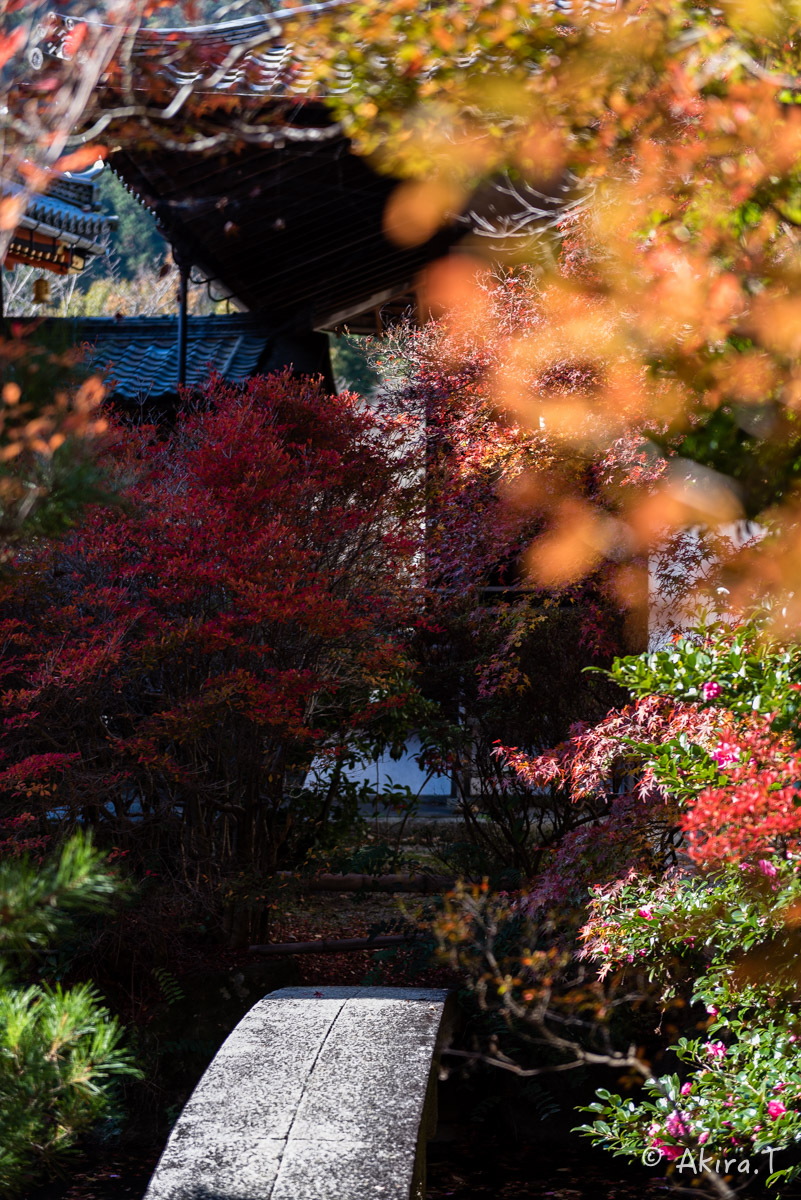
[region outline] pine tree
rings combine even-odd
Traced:
[[[123,1030],[102,1003],[92,983],[84,983],[67,990],[43,983],[25,984],[21,978],[35,956],[56,945],[79,913],[103,910],[120,887],[87,836],[78,833],[67,842],[59,854],[40,864],[27,857],[0,861],[0,1195],[20,1196],[31,1179],[49,1168],[84,1132],[113,1107],[115,1081],[122,1075],[139,1075],[129,1053],[121,1044]]]

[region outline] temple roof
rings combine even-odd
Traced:
[[[83,350],[83,360],[90,371],[103,374],[109,399],[128,412],[143,411],[147,416],[162,415],[173,410],[178,392],[178,316],[152,317],[51,317],[36,323],[39,333],[56,350],[75,345]],[[231,384],[241,383],[252,376],[290,368],[298,374],[322,376],[327,390],[334,391],[327,335],[304,332],[298,336],[270,324],[264,313],[190,316],[187,323],[186,389],[203,389],[213,372]]]
[[[466,230],[450,230],[420,248],[402,249],[385,237],[382,226],[385,204],[397,181],[374,172],[365,160],[357,157],[319,97],[312,96],[313,71],[300,46],[287,42],[287,23],[341,6],[341,0],[324,2],[219,24],[185,29],[140,29],[134,37],[131,55],[131,90],[126,93],[119,68],[113,63],[101,83],[100,108],[112,115],[118,102],[127,115],[115,117],[107,138],[115,148],[107,161],[128,188],[155,215],[178,260],[192,265],[216,296],[228,296],[240,310],[263,312],[273,323],[320,329],[340,326],[398,296],[408,294],[421,267],[446,251]],[[67,19],[59,17],[44,33],[40,46],[46,55],[59,56],[69,31]]]
[[[311,146],[268,147],[250,146],[207,157],[158,150],[121,150],[109,160],[130,190],[154,212],[178,259],[183,258],[211,283],[212,294],[233,296],[238,307],[270,313],[273,320],[320,329],[340,326],[400,294],[410,293],[420,268],[446,251],[465,230],[448,230],[414,249],[397,247],[383,232],[383,211],[396,182],[372,171],[364,160],[350,153],[347,140],[340,138]]]
[[[179,28],[139,27],[132,40],[125,76],[117,60],[111,63],[100,84],[106,95],[101,103],[111,104],[117,92],[146,93],[148,102],[173,108],[166,119],[172,119],[189,97],[202,95],[206,104],[215,95],[222,103],[228,96],[258,102],[322,93],[315,83],[314,64],[300,43],[288,41],[287,25],[306,16],[311,18],[340,7],[349,0],[329,0],[323,3],[302,5],[220,23]],[[39,44],[33,52],[33,65],[40,68],[46,58],[61,58],[74,23],[68,16],[52,13],[47,24],[40,27]],[[346,90],[350,80],[344,77],[333,90]]]
[[[135,32],[126,61],[127,75],[124,86],[134,92],[147,92],[149,98],[163,104],[172,98],[181,104],[192,95],[249,97],[256,100],[316,97],[347,92],[352,80],[347,65],[338,66],[334,81],[330,78],[321,86],[313,54],[296,35],[305,18],[310,21],[343,9],[343,21],[354,0],[322,0],[318,2],[275,8],[255,16],[181,28],[142,26]],[[39,56],[63,57],[63,49],[74,23],[68,16],[52,13],[49,24],[41,28]],[[574,0],[535,0],[531,9],[558,11],[568,17],[576,6]],[[101,84],[112,93],[123,85],[123,73],[119,64],[113,61]],[[589,0],[589,7],[605,14],[620,8],[620,0]],[[463,66],[474,60],[462,59]],[[179,106],[168,115],[176,116]],[[436,64],[428,72],[437,72]]]
[[[124,318],[82,318],[52,319],[49,324],[69,334],[68,340],[85,348],[88,366],[107,374],[109,394],[127,405],[148,403],[175,393],[178,368],[177,321],[175,317],[128,317]],[[213,371],[229,382],[241,382],[266,367],[271,334],[260,317],[248,315],[191,317],[187,324],[188,337],[186,387],[203,387]]]
[[[523,195],[527,187],[483,189],[480,212],[473,204],[421,246],[401,247],[384,235],[383,221],[387,200],[399,181],[373,170],[367,160],[352,154],[350,144],[323,103],[308,49],[289,39],[288,23],[347,6],[348,0],[330,0],[215,25],[181,29],[139,29],[132,42],[129,80],[113,62],[100,84],[100,119],[93,127],[115,147],[108,161],[132,193],[154,213],[178,260],[208,281],[213,295],[230,297],[239,309],[266,313],[270,323],[315,330],[344,326],[413,291],[419,271],[471,233],[486,240],[503,223],[519,238],[538,220],[551,221],[567,196]],[[41,50],[52,57],[63,53],[69,22],[57,17],[42,36]],[[347,91],[351,80],[345,71],[328,90]]]
[[[81,270],[89,257],[102,256],[108,252],[109,236],[117,219],[100,211],[96,196],[95,171],[80,173],[66,173],[58,175],[51,181],[45,194],[35,195],[30,199],[23,215],[19,218],[6,260],[7,265],[18,263],[35,265],[61,274]],[[0,197],[19,194],[24,190],[20,184],[0,178]]]

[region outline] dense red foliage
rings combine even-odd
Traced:
[[[670,743],[683,735],[711,752],[730,728],[728,716],[723,710],[680,703],[671,698],[651,696],[613,712],[595,726],[577,725],[566,742],[536,757],[511,749],[499,748],[498,752],[530,788],[550,789],[556,817],[565,808],[562,819],[567,831],[549,855],[524,904],[530,912],[565,904],[582,905],[592,884],[613,880],[629,869],[652,870],[674,855],[674,834],[680,821],[678,800],[654,776],[652,769],[643,767],[643,745]]]
[[[605,800],[619,793],[624,782],[629,780],[631,792],[645,803],[655,798],[665,803],[670,800],[669,792],[657,782],[651,770],[638,771],[643,756],[637,745],[668,742],[685,734],[699,745],[711,748],[720,742],[721,730],[728,727],[727,715],[718,709],[702,708],[663,696],[651,695],[606,716],[604,720],[593,726],[578,722],[566,743],[533,757],[503,747],[499,750],[526,782],[534,786],[556,786],[567,791],[574,801],[596,799]]]
[[[635,608],[645,597],[630,573],[623,597],[619,579],[600,564],[582,581],[583,571],[563,570],[558,548],[562,522],[580,530],[585,516],[584,501],[614,506],[622,494],[650,488],[658,474],[635,423],[611,446],[596,439],[591,415],[575,410],[574,398],[592,388],[592,370],[567,350],[544,371],[519,355],[526,336],[549,334],[536,281],[528,271],[483,281],[481,307],[467,319],[446,318],[417,329],[403,329],[381,353],[383,367],[394,358],[399,373],[398,400],[425,432],[427,529],[426,560],[432,614],[437,612],[437,595],[474,605],[477,592],[487,587],[523,588],[535,604],[573,604],[581,608],[581,648],[591,656],[606,656],[618,648],[620,601]],[[504,665],[496,656],[483,673],[482,688],[504,687]],[[513,372],[519,389],[514,396],[500,395],[498,382]],[[504,663],[518,683],[514,647]],[[581,447],[576,448],[574,417],[584,434]]]
[[[535,799],[492,752],[497,739],[530,748],[558,742],[577,718],[600,719],[617,697],[615,688],[601,677],[580,674],[588,661],[604,665],[623,642],[619,599],[602,569],[587,580],[544,583],[529,571],[531,546],[549,533],[549,505],[563,490],[595,492],[601,473],[614,472],[613,454],[577,454],[556,426],[530,422],[512,403],[498,403],[497,377],[507,368],[516,340],[544,324],[536,284],[528,272],[485,281],[482,310],[472,323],[446,317],[419,328],[401,327],[376,352],[379,366],[391,380],[396,404],[407,414],[424,459],[426,627],[420,631],[421,687],[440,704],[437,727],[424,731],[426,765],[451,775],[474,841],[479,842],[499,868],[530,876],[549,837]],[[558,369],[539,379],[531,364],[519,363],[521,384],[570,403],[571,390],[586,383],[580,365],[566,357]],[[475,820],[475,795],[482,795],[482,812],[493,820]]]
[[[797,854],[801,848],[801,752],[789,734],[776,734],[768,720],[755,719],[738,727],[737,734],[717,748],[717,759],[724,774],[722,785],[705,788],[681,819],[682,830],[687,835],[689,854],[698,863],[709,866],[790,850]]]
[[[326,749],[335,756],[346,735],[367,737],[397,702],[396,685],[405,662],[399,631],[413,623],[414,549],[418,528],[412,497],[412,464],[405,425],[349,396],[327,397],[318,386],[285,376],[254,380],[244,393],[213,380],[200,408],[180,416],[173,434],[161,440],[152,428],[120,429],[110,453],[120,482],[128,485],[124,507],[98,509],[63,545],[32,547],[2,586],[0,620],[4,667],[0,786],[13,809],[54,810],[123,832],[133,818],[155,846],[177,838],[184,863],[208,873],[214,860],[248,870],[274,866],[284,844],[307,818],[309,841],[330,814],[331,796],[308,797],[302,788],[312,755]]]

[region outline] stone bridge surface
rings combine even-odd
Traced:
[[[184,1108],[147,1189],[144,1200],[420,1200],[425,1192],[425,1143],[435,1124],[437,1051],[445,1030],[447,992],[425,988],[318,987],[288,988],[271,993],[254,1006],[225,1041]]]

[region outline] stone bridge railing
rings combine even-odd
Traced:
[[[447,992],[409,988],[283,988],[257,1003],[228,1037],[194,1091],[175,1126],[143,1200],[422,1200],[425,1190],[425,1143],[436,1122],[436,1056],[443,1037]]]

